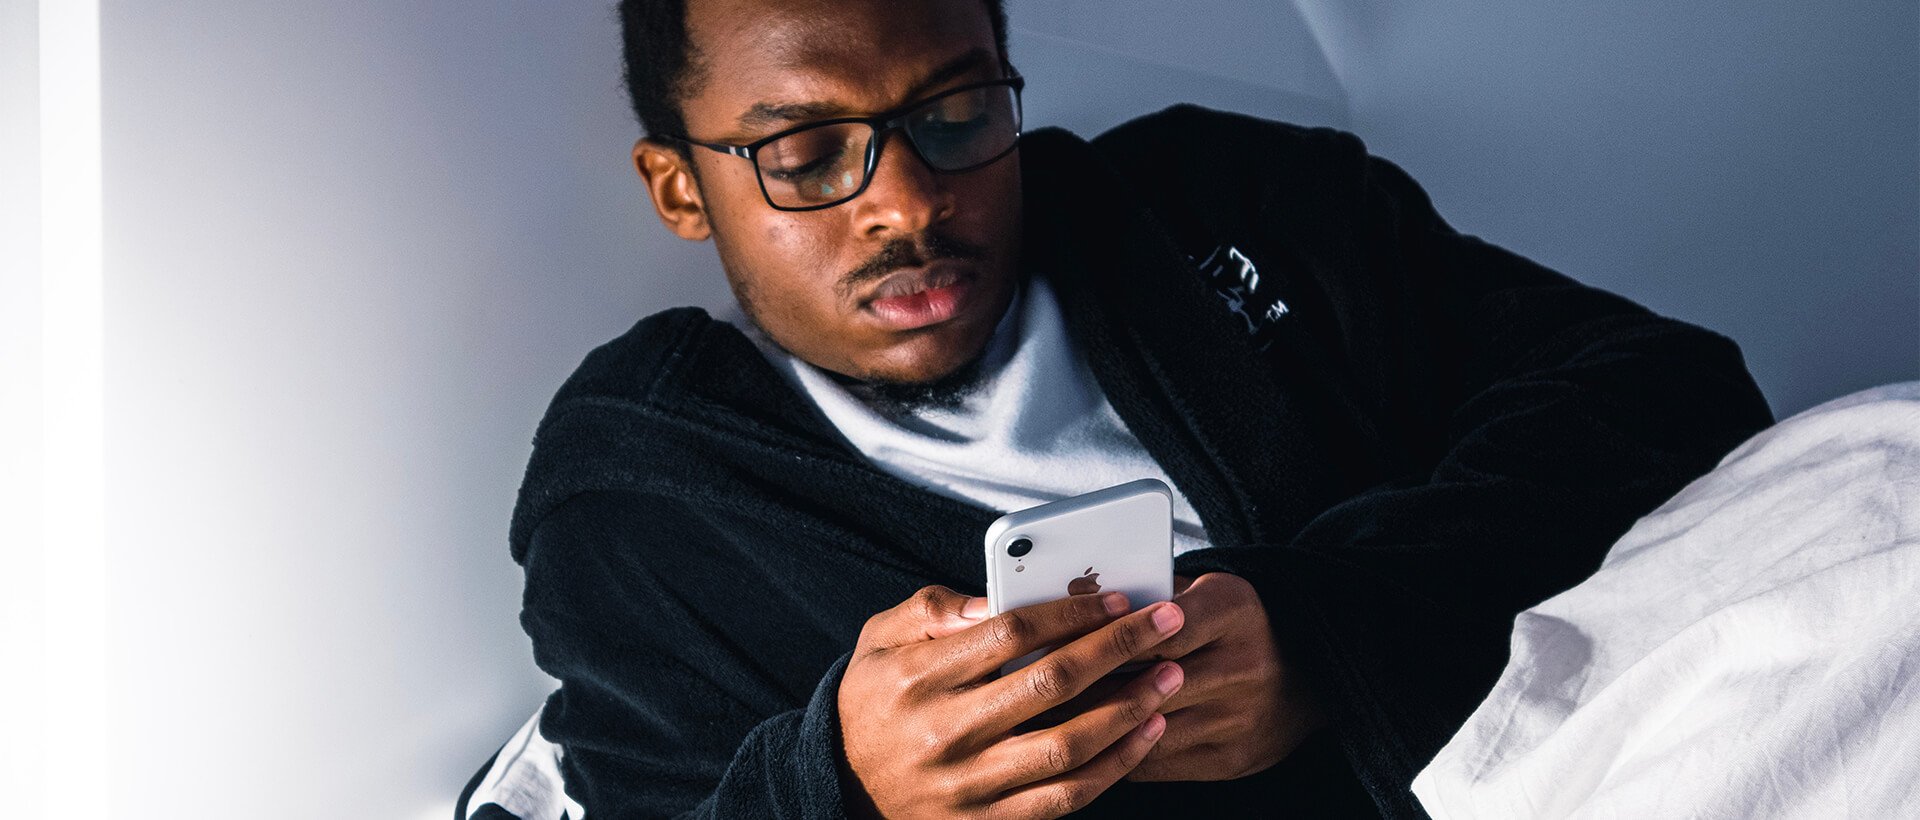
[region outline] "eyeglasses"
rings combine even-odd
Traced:
[[[915,154],[933,170],[944,173],[959,173],[982,167],[1011,153],[1021,133],[1021,93],[1025,78],[1016,75],[960,86],[895,110],[868,117],[835,118],[802,124],[744,145],[702,142],[669,134],[663,137],[753,161],[762,193],[770,206],[781,211],[809,211],[831,207],[853,199],[866,189],[876,169],[884,134],[898,127],[903,130]]]

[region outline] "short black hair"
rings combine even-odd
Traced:
[[[620,0],[618,7],[622,32],[626,87],[638,122],[646,135],[685,135],[685,126],[680,106],[687,92],[702,80],[699,56],[691,52],[686,21],[686,0]],[[1007,53],[1007,28],[1004,0],[985,0],[998,49],[1003,59]],[[684,153],[687,146],[676,142],[676,146]]]

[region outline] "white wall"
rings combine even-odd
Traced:
[[[41,493],[41,296],[39,266],[39,153],[37,11],[34,0],[0,0],[0,521],[8,522],[0,538],[0,652],[7,658],[0,680],[0,703],[42,703],[45,699],[45,565],[40,547]],[[10,730],[14,737],[36,741],[0,743],[0,794],[8,795],[10,809],[30,818],[44,812],[42,783],[47,771],[36,740],[45,737],[46,717],[38,710],[23,710]]]
[[[440,817],[465,779],[551,687],[534,669],[517,617],[520,575],[505,551],[508,517],[535,423],[553,391],[585,351],[661,306],[726,298],[710,249],[668,239],[643,204],[627,158],[634,132],[618,83],[617,28],[600,4],[325,2],[107,2],[104,7],[110,542],[115,635],[117,803],[184,806],[213,795],[233,803],[196,817]],[[195,773],[225,775],[217,789]]]
[[[553,390],[586,350],[662,306],[728,299],[710,248],[670,239],[647,209],[626,157],[634,131],[618,81],[617,30],[606,3],[109,1],[104,3],[109,514],[116,799],[121,807],[224,801],[195,817],[440,817],[471,770],[534,708],[550,684],[533,669],[517,620],[519,572],[505,554],[506,523],[535,422]],[[1406,164],[1459,227],[1738,338],[1782,412],[1868,383],[1916,376],[1916,43],[1912,4],[1729,4],[1711,13],[1646,1],[1543,10],[1530,4],[1302,4],[1301,11],[1241,0],[1178,4],[1014,0],[1014,60],[1030,77],[1033,120],[1094,128],[1181,98],[1358,130],[1378,152]]]

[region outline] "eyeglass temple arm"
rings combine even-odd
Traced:
[[[711,143],[695,142],[689,141],[696,145],[741,158],[752,159],[753,152],[750,147]]]
[[[712,150],[730,155],[748,159],[753,159],[753,151],[750,147],[698,141],[672,134],[657,134],[656,137]]]

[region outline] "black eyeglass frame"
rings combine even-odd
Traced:
[[[843,204],[861,195],[872,181],[886,133],[896,129],[902,131],[913,154],[932,171],[947,174],[964,173],[997,162],[1017,148],[1023,132],[1024,122],[1021,94],[1026,80],[1008,67],[1008,76],[955,87],[882,113],[867,117],[843,117],[812,121],[791,127],[743,145],[697,141],[685,136],[663,134],[659,137],[746,159],[753,163],[757,182],[768,205],[780,211],[797,212],[819,210]],[[862,181],[859,187],[845,197],[823,204],[800,206],[782,206],[774,202],[766,187],[764,174],[757,161],[757,153],[762,147],[795,133],[815,128],[850,123],[866,124],[871,130],[864,160]],[[905,124],[909,116],[944,98],[966,92],[1001,85],[1010,86],[1014,93],[1014,139],[1006,149],[985,160],[957,169],[939,169],[924,156]]]

